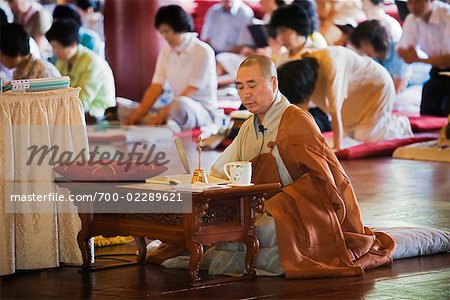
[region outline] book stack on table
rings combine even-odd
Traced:
[[[67,75],[62,77],[48,78],[28,79],[14,80],[5,82],[2,86],[2,91],[4,92],[8,91],[25,92],[35,92],[53,90],[59,89],[68,88],[70,84],[70,79]]]

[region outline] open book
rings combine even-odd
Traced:
[[[174,189],[178,191],[195,192],[202,192],[208,190],[230,188],[229,186],[221,184],[222,185],[211,183],[206,183],[208,184],[197,182],[195,183],[182,183],[175,186]]]
[[[150,178],[146,180],[147,183],[160,184],[165,184],[174,185],[191,183],[192,175],[193,174],[179,174],[175,175],[171,175],[155,177]],[[224,185],[230,182],[229,181],[229,180],[222,179],[214,176],[209,175],[207,176],[209,184],[218,185]]]

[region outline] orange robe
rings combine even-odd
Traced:
[[[280,261],[287,278],[300,278],[362,275],[365,269],[391,264],[396,245],[394,240],[386,234],[372,231],[363,225],[357,200],[348,177],[332,150],[327,144],[310,114],[292,105],[283,112],[275,144],[284,163],[294,182],[284,187],[282,191],[264,203],[267,210],[275,220]],[[273,182],[276,178],[277,171],[274,157],[268,152],[259,157],[259,170],[254,170],[253,183]]]

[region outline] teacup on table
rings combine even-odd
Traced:
[[[226,163],[223,168],[226,175],[230,181],[230,186],[247,186],[254,185],[251,183],[252,173],[252,163],[247,161],[235,161],[237,162]]]

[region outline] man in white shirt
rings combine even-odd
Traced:
[[[155,26],[168,43],[168,47],[162,49],[158,57],[152,83],[147,89],[139,106],[127,120],[127,124],[140,124],[163,92],[165,83],[169,84],[170,90],[175,97],[155,115],[148,118],[145,122],[149,125],[155,125],[170,124],[173,129],[187,129],[209,125],[213,122],[212,117],[217,108],[217,82],[214,52],[211,47],[197,38],[195,33],[192,33],[192,21],[190,17],[180,6],[170,5],[160,8],[155,17]]]
[[[240,0],[222,0],[222,2],[214,5],[207,11],[202,31],[201,38],[213,48],[216,53],[225,52],[232,52],[239,53],[242,46],[253,46],[253,42],[247,31],[247,25],[251,24],[252,19],[254,15],[252,9]]]
[[[403,29],[403,34],[398,45],[398,54],[408,63],[419,62],[431,64],[432,68],[430,72],[430,80],[424,84],[422,93],[421,114],[441,116],[447,116],[450,112],[450,77],[444,73],[450,71],[450,5],[434,0],[408,0],[408,7],[411,13],[406,18]],[[417,46],[427,54],[429,58],[420,58],[417,53]]]

